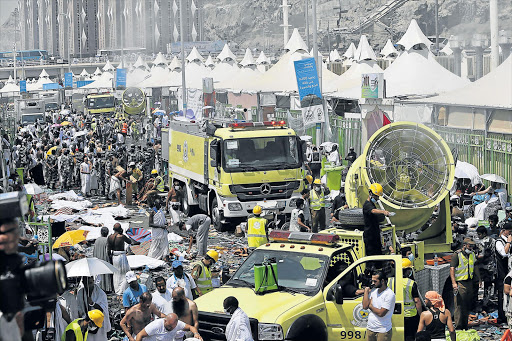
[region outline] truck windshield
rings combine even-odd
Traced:
[[[45,109],[46,111],[51,110],[56,110],[60,109],[60,107],[58,103],[46,103],[45,105]]]
[[[43,121],[44,119],[44,115],[41,113],[37,114],[23,114],[22,117],[22,123],[34,123],[38,120]]]
[[[241,172],[255,170],[287,169],[300,167],[300,160],[297,145],[297,141],[295,136],[273,136],[271,137],[232,139],[224,140],[223,152],[224,164],[225,170],[229,172]]]
[[[87,101],[87,108],[90,109],[99,109],[112,108],[115,106],[114,103],[114,98],[115,97],[112,96],[108,97],[103,97],[89,98]]]
[[[235,286],[249,286],[254,287],[254,265],[259,264],[274,259],[277,263],[277,272],[278,284],[281,290],[286,291],[288,290],[308,294],[316,293],[322,286],[325,274],[325,270],[329,262],[329,258],[326,256],[293,252],[261,250],[255,250],[239,268],[227,284]]]

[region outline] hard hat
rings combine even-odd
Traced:
[[[210,250],[208,251],[207,251],[206,255],[208,256],[216,262],[218,262],[219,256],[218,252],[214,250]]]
[[[310,175],[306,175],[306,179],[310,185],[313,181],[313,177]]]
[[[369,189],[374,195],[381,196],[383,195],[383,187],[378,183],[373,183],[369,188]]]
[[[103,324],[104,319],[104,315],[100,310],[96,309],[88,312],[88,316],[94,323],[98,328],[101,328]]]
[[[321,180],[319,179],[315,179],[313,183],[315,185],[321,185]]]
[[[262,212],[262,207],[258,205],[256,205],[253,209],[253,214],[261,214]]]
[[[408,268],[412,268],[413,266],[412,262],[407,258],[403,258],[402,261],[402,267],[403,269]]]
[[[158,171],[155,169],[154,168],[151,172],[151,174],[158,174]]]

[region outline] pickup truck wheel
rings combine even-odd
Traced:
[[[223,232],[227,230],[227,224],[221,222],[224,218],[218,204],[217,198],[214,198],[212,203],[211,210],[211,217],[212,223],[216,230],[220,232]]]
[[[297,339],[304,340],[328,341],[327,329],[325,324],[319,316],[310,314],[301,316],[296,320],[292,324],[288,330],[286,334],[286,340],[290,339],[291,340]]]

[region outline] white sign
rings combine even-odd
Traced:
[[[187,112],[184,116],[188,119],[193,120],[201,120],[203,116],[202,90],[196,89],[187,89]],[[183,106],[182,90],[183,89],[179,88],[177,93],[178,103],[180,111]]]
[[[321,123],[324,122],[325,118],[323,107],[323,105],[315,105],[313,106],[305,107],[301,108],[304,125],[306,127],[312,126],[313,125],[317,123]]]

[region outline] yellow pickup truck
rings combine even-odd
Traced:
[[[393,329],[393,340],[404,340],[403,288],[402,281],[401,257],[396,255],[358,257],[357,244],[341,242],[340,235],[336,233],[336,229],[332,229],[327,233],[315,233],[280,231],[272,231],[269,236],[270,242],[255,250],[224,285],[195,300],[199,310],[199,320],[200,332],[204,340],[224,340],[225,327],[231,317],[223,312],[223,302],[226,297],[233,296],[238,299],[241,309],[245,311],[250,319],[254,340],[284,340],[288,336],[311,332],[311,328],[319,328],[327,331],[328,340],[366,340],[366,328],[369,312],[362,307],[362,287],[370,285],[369,262],[378,262],[386,272],[393,291],[395,287],[396,301],[392,319]],[[259,272],[260,266],[272,264],[275,270],[276,284],[273,289],[262,293]]]

